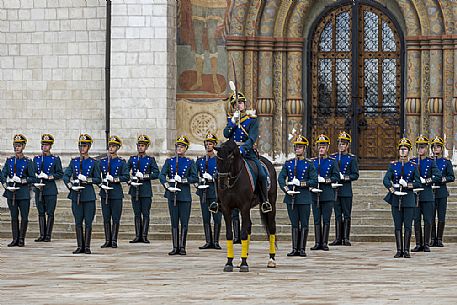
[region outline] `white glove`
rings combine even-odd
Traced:
[[[177,173],[174,178],[175,181],[179,183],[181,183],[182,179]]]
[[[85,175],[79,174],[78,177],[79,180],[83,182],[86,182],[87,181],[87,177]]]
[[[318,176],[318,182],[321,183],[325,183],[325,178],[320,176]]]
[[[407,183],[402,177],[399,181],[399,184],[404,187],[407,187]]]
[[[232,123],[234,123],[235,124],[238,120],[240,116],[240,112],[239,111],[235,111],[231,119]]]
[[[420,177],[420,180],[422,184],[425,184],[426,183],[426,179],[422,177]]]
[[[108,180],[105,178],[103,179],[102,180],[103,183],[107,183]]]
[[[295,176],[292,181],[292,185],[300,186],[300,182]]]
[[[316,188],[311,188],[311,190],[310,188],[311,192],[315,193],[319,193],[324,192],[320,189]]]
[[[208,180],[212,180],[213,179],[212,175],[208,174],[210,173],[205,172],[203,175],[203,178]]]
[[[18,183],[22,182],[21,181],[21,179],[17,176],[15,174],[12,178],[12,181]]]
[[[340,180],[344,180],[345,178],[343,174],[341,172],[340,174]]]
[[[297,193],[291,190],[290,190],[288,191],[287,192],[288,195],[293,195]]]
[[[37,176],[37,177],[41,179],[49,179],[49,177],[46,173],[42,172]]]
[[[408,194],[405,192],[395,191],[394,194],[398,196],[403,196]]]
[[[7,176],[6,182],[8,183],[12,183],[13,182],[12,178],[8,177]]]
[[[135,175],[135,177],[142,178],[144,178],[143,172],[142,174],[140,171],[137,171]]]
[[[20,188],[16,187],[12,187],[8,186],[10,187],[6,187],[6,189],[12,192],[14,192]]]
[[[113,182],[114,180],[113,176],[109,174],[106,175],[106,180],[110,182]]]

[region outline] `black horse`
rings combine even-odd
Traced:
[[[232,216],[233,209],[239,209],[241,213],[242,226],[241,231],[242,246],[240,272],[248,272],[249,268],[247,262],[248,251],[252,225],[250,217],[250,210],[260,203],[260,197],[253,189],[249,172],[236,143],[230,139],[219,146],[215,148],[217,152],[217,168],[218,172],[217,187],[217,194],[226,225],[227,253],[227,262],[223,270],[229,272],[233,271],[233,260],[234,256],[233,245]],[[272,268],[276,268],[275,255],[276,214],[277,184],[277,177],[275,169],[271,162],[264,157],[260,157],[261,161],[265,164],[269,172],[271,186],[268,192],[268,199],[272,207],[272,211],[267,213],[262,213],[259,208],[262,222],[265,228],[269,238],[270,248],[270,257],[267,267]],[[257,168],[251,160],[251,166],[254,170],[254,174],[258,176]]]

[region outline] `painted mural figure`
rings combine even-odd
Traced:
[[[218,78],[218,40],[223,37],[224,28],[226,24],[226,12],[230,2],[229,0],[184,0],[179,2],[179,11],[180,17],[179,19],[181,32],[180,36],[181,40],[190,46],[195,59],[195,71],[183,71],[180,76],[179,84],[182,89],[188,91],[205,91],[215,93],[221,93],[226,88],[222,78]],[[211,75],[204,75],[206,51],[208,54]]]

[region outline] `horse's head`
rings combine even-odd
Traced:
[[[225,178],[230,178],[236,173],[237,167],[235,166],[240,158],[240,154],[239,149],[236,143],[231,139],[214,148],[217,152],[217,167],[219,179],[221,183],[220,185],[223,190],[226,183],[228,183],[228,179]]]

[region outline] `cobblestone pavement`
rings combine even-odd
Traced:
[[[394,243],[357,243],[350,247],[332,247],[329,252],[307,250],[308,258],[285,257],[291,245],[280,242],[277,256],[278,268],[266,269],[268,242],[252,242],[249,261],[250,273],[235,272],[227,273],[222,272],[226,254],[224,250],[197,250],[201,242],[195,241],[188,242],[188,256],[167,256],[171,242],[154,241],[150,244],[133,245],[121,240],[119,249],[100,249],[101,239],[92,242],[93,255],[71,255],[76,243],[71,240],[57,240],[50,243],[35,243],[30,236],[25,248],[7,248],[8,239],[0,239],[0,304],[179,304],[376,304],[457,304],[457,244],[447,244],[445,248],[433,248],[431,253],[412,254],[412,259],[394,259]],[[240,246],[236,244],[236,255],[240,250]]]

